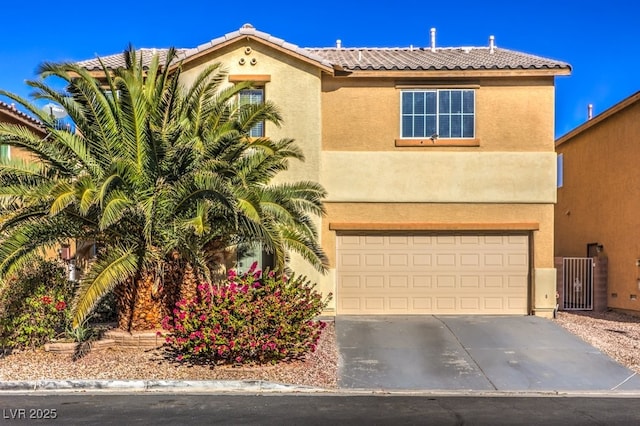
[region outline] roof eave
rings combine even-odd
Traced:
[[[316,60],[292,50],[269,41],[257,36],[249,34],[241,34],[235,37],[230,38],[221,42],[213,44],[208,48],[200,50],[193,54],[184,57],[180,60],[171,65],[170,69],[173,70],[182,64],[183,65],[208,55],[215,51],[238,42],[238,41],[243,39],[253,41],[264,45],[286,54],[297,59],[317,67],[325,73],[333,73],[334,67],[328,61]]]
[[[30,117],[23,113],[15,111],[10,108],[2,107],[0,105],[0,117],[3,115],[9,118],[14,122],[27,127],[33,131],[43,136],[47,133],[45,128],[40,122],[35,119]],[[9,121],[7,120],[0,120],[1,121]]]
[[[556,140],[556,147],[570,140],[594,126],[604,121],[610,117],[626,108],[631,106],[640,101],[640,91],[639,91],[630,96],[589,120],[570,131]]]

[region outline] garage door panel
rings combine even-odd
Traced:
[[[513,310],[526,309],[527,303],[527,299],[525,298],[512,297],[508,298],[508,309]]]
[[[433,244],[433,237],[429,236],[412,236],[411,241],[414,246],[418,246],[422,247],[427,246],[432,246]]]
[[[473,276],[461,276],[460,279],[460,286],[463,288],[472,288],[479,289],[481,285],[482,277],[475,275]]]
[[[504,256],[500,253],[485,253],[483,257],[483,266],[488,267],[492,267],[503,268],[505,265]]]
[[[460,266],[463,267],[476,267],[480,266],[480,255],[476,253],[464,253],[460,254]]]
[[[459,298],[460,304],[460,308],[463,310],[472,310],[479,311],[480,309],[481,302],[481,298],[479,297],[461,297]]]
[[[409,287],[409,281],[410,277],[406,275],[402,275],[400,276],[389,276],[389,288],[399,288],[408,289]]]
[[[337,271],[337,308],[339,314],[402,314],[423,313],[427,314],[458,313],[527,314],[528,277],[528,237],[520,235],[451,235],[427,236],[423,235],[357,236],[338,236]]]
[[[406,312],[409,308],[409,299],[406,297],[390,297],[389,300],[389,310],[392,311],[400,311],[401,313]]]
[[[358,267],[362,265],[362,260],[360,255],[356,253],[341,253],[338,257],[338,267],[344,269],[347,267]]]
[[[412,265],[417,267],[422,266],[422,267],[431,266],[432,264],[432,255],[428,253],[423,253],[415,254],[415,252],[412,256]]]
[[[410,265],[409,258],[410,255],[405,253],[406,254],[392,254],[388,255],[388,265],[391,267],[402,267],[406,268]]]
[[[485,297],[483,300],[484,306],[483,306],[485,311],[500,311],[504,310],[504,301],[502,297]]]
[[[415,297],[411,299],[413,313],[430,313],[432,310],[432,297]]]
[[[361,265],[367,268],[385,267],[385,255],[382,253],[371,253],[363,256],[363,260]]]
[[[436,307],[440,312],[444,313],[448,311],[451,313],[455,313],[456,309],[456,297],[435,297]]]
[[[363,275],[364,290],[370,290],[381,289],[385,287],[385,276],[381,275]]]
[[[437,267],[452,267],[457,265],[456,261],[457,257],[455,253],[439,253],[435,255],[436,262],[435,265]]]
[[[511,267],[515,267],[520,268],[518,267],[526,266],[528,262],[527,256],[523,254],[509,254],[507,257],[507,265]]]
[[[456,237],[454,236],[438,236],[434,239],[436,239],[436,243],[438,246],[455,245],[456,243]]]
[[[460,239],[460,244],[465,245],[476,245],[476,246],[480,245],[481,241],[482,240],[480,236],[461,236]]]
[[[368,236],[364,237],[364,243],[368,246],[373,248],[374,247],[384,247],[386,242],[385,237],[379,236]]]
[[[340,284],[344,292],[347,293],[349,289],[359,289],[361,285],[361,275],[343,275],[340,279]]]
[[[404,247],[408,247],[411,243],[411,237],[407,236],[390,236],[388,240],[388,243],[390,247],[396,247],[396,248],[400,246]]]
[[[413,275],[411,276],[412,282],[412,287],[417,288],[427,288],[432,286],[432,276],[428,275]]]
[[[504,287],[505,277],[501,275],[485,275],[484,278],[484,287],[489,289],[492,288],[502,288]]]

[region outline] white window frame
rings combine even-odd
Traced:
[[[249,88],[241,90],[238,94],[238,99],[240,104],[242,104],[242,99],[243,95],[249,93],[249,98],[248,103],[253,104],[264,103],[265,97],[265,88],[259,86],[257,87]],[[263,121],[253,126],[249,131],[249,136],[251,137],[258,138],[265,137],[265,122]],[[260,99],[254,99],[254,95],[255,96]]]
[[[477,120],[476,109],[476,90],[467,88],[419,89],[404,89],[400,91],[400,139],[423,139],[427,138],[436,139],[476,139],[476,124]],[[407,93],[419,93],[423,94],[430,93],[435,93],[435,111],[427,112],[426,100],[422,113],[415,113],[415,98],[412,105],[414,110],[408,113],[404,111],[404,95]],[[453,92],[460,92],[461,104],[460,112],[441,112],[441,97],[446,91],[449,95]],[[460,136],[451,136],[451,126],[449,126],[449,131],[447,135],[441,128],[441,119],[449,116],[449,123],[452,116],[459,116],[461,121],[460,128],[461,132]],[[416,134],[413,128],[409,135],[405,131],[404,125],[406,117],[413,117],[412,126],[416,124],[415,117],[423,117],[423,134]],[[472,103],[472,112],[465,111],[465,92],[472,93],[473,98]],[[472,117],[472,133],[465,135],[464,122],[464,117]],[[435,131],[428,131],[427,124],[427,117],[432,117],[435,122]]]

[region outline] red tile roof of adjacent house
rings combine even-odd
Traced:
[[[178,60],[185,61],[201,53],[243,37],[250,37],[301,56],[323,67],[343,69],[347,71],[366,70],[535,70],[545,69],[568,73],[572,69],[568,63],[511,50],[494,47],[457,47],[419,48],[413,47],[401,48],[303,48],[257,30],[249,24],[245,24],[242,28],[191,49],[178,49]],[[125,65],[124,56],[120,53],[100,58],[108,69],[114,69]],[[161,62],[169,49],[139,49],[144,65],[149,65],[153,53],[159,53]],[[99,59],[91,59],[77,63],[88,70],[101,70]]]
[[[15,105],[0,101],[0,116],[5,115],[31,126],[40,129],[44,132],[43,123],[35,118],[17,109]]]

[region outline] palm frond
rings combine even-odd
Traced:
[[[125,247],[111,246],[109,252],[104,259],[100,259],[94,264],[87,275],[81,280],[72,309],[73,317],[73,327],[78,327],[93,310],[97,304],[107,293],[115,288],[119,284],[123,283],[129,279],[134,279],[139,268],[140,259],[136,254],[134,249],[130,247]]]

